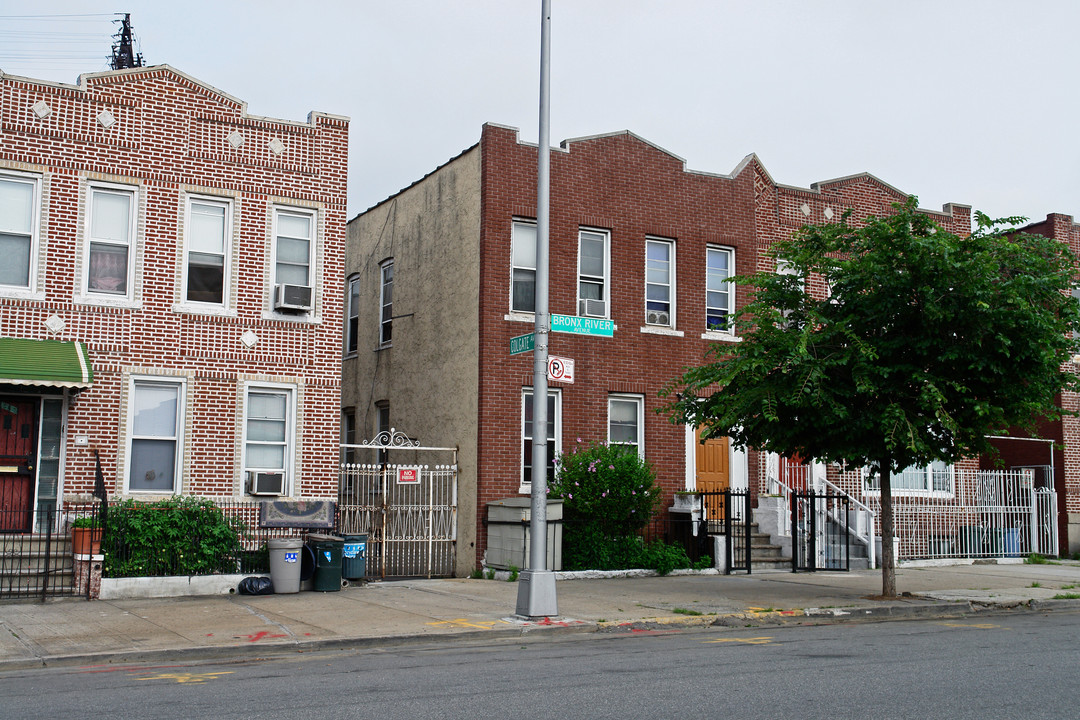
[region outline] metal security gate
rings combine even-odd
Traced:
[[[792,492],[791,512],[792,542],[792,571],[840,570],[845,571],[850,570],[851,541],[849,527],[850,498],[846,495],[828,492],[816,494],[812,489],[804,493]]]
[[[457,505],[457,448],[424,447],[392,428],[369,442],[340,446],[347,451],[374,452],[378,463],[342,463],[340,476],[338,533],[367,535],[366,576],[378,578],[401,577],[445,577],[453,575],[456,555]],[[419,457],[432,453],[448,454],[453,462],[443,465],[430,465],[419,463]],[[403,457],[414,462],[389,462]]]
[[[726,559],[725,572],[729,574],[734,571],[751,572],[752,562],[752,548],[751,495],[748,490],[734,491],[730,489],[705,491],[696,494],[693,512],[700,512],[704,527],[708,535],[722,535],[726,537],[725,547]]]

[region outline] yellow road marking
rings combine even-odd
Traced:
[[[966,623],[942,622],[941,624],[950,627],[966,627],[980,629],[993,629],[1000,628],[1000,625],[988,623]]]
[[[449,620],[425,623],[428,625],[458,628],[469,628],[487,630],[491,630],[495,625],[501,623],[506,625],[505,621],[475,621],[466,619]]]
[[[746,638],[727,638],[707,641],[703,641],[707,644],[710,643],[721,643],[730,642],[757,645],[770,644],[773,638],[772,636],[762,636],[764,637]]]
[[[217,676],[228,674],[232,674],[232,671],[221,671],[223,672],[205,673],[166,673],[154,676],[139,678],[141,680],[174,680],[178,683],[201,683],[209,680],[218,679]]]

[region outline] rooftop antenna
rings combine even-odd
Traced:
[[[142,54],[134,52],[132,44],[133,34],[130,19],[130,13],[124,13],[122,20],[112,22],[121,22],[121,27],[114,37],[117,41],[112,47],[112,54],[109,59],[111,69],[115,70],[129,68],[143,67],[144,63]]]

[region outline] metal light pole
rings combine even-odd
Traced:
[[[547,368],[550,320],[549,309],[549,264],[548,259],[549,235],[550,141],[549,134],[550,0],[542,0],[537,208],[533,392],[532,473],[529,567],[519,575],[516,615],[531,618],[558,615],[554,573],[547,567],[547,468],[550,460],[547,456],[548,396]]]

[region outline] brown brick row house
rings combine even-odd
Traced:
[[[293,497],[335,498],[340,395],[340,352],[348,119],[314,112],[303,123],[249,115],[245,103],[165,65],[82,75],[74,86],[0,74],[0,453],[0,493],[10,530],[32,524],[34,512],[90,493],[94,482],[94,450],[98,450],[111,496],[150,498],[180,494],[242,498],[254,491]]]

